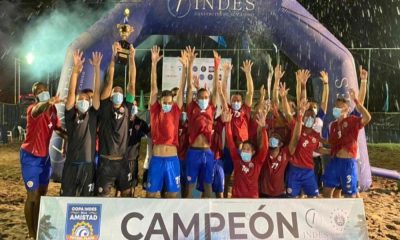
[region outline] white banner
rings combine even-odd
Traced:
[[[123,239],[219,239],[319,239],[368,239],[368,235],[362,199],[219,199],[195,199],[191,200],[183,199],[168,200],[164,199],[95,198],[77,198],[43,197],[40,206],[38,239],[83,239],[104,239],[108,240]]]
[[[175,87],[178,87],[182,72],[182,65],[180,62],[178,57],[164,57],[163,60],[162,88],[162,90],[170,90]],[[214,73],[214,58],[196,58],[193,64],[193,75],[199,76],[201,88],[207,87],[207,89],[212,90],[213,85]],[[223,74],[222,63],[231,63],[231,58],[225,58],[221,60],[221,64],[219,68],[219,75],[222,76]],[[231,83],[231,73],[228,78],[228,84],[227,89],[230,89]]]

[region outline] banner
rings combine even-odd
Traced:
[[[180,62],[178,57],[164,57],[163,60],[162,83],[162,90],[170,90],[175,87],[179,87],[179,83],[181,78],[182,70],[182,65]],[[213,87],[214,73],[214,58],[196,58],[193,64],[193,75],[199,76],[199,84],[201,88],[206,88],[211,91]],[[221,58],[221,64],[219,68],[219,73],[221,80],[223,75],[222,63],[231,63],[231,58]],[[227,86],[227,89],[230,89],[231,83],[231,74],[229,74]]]
[[[132,240],[141,239],[241,239],[346,239],[368,239],[368,235],[362,199],[219,199],[140,199],[118,198],[78,198],[42,197],[39,216],[38,239],[72,239],[76,240],[93,239],[128,239]]]

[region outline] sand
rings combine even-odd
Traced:
[[[19,159],[19,143],[4,145],[0,145],[0,239],[25,239],[27,232],[23,211],[25,195],[25,191],[21,177]],[[367,192],[361,194],[364,200],[369,234],[370,239],[396,239],[400,240],[400,195],[398,183],[396,181],[373,177],[373,187]],[[385,162],[395,169],[400,170],[400,159],[394,159],[392,157],[390,161],[378,161],[381,163],[379,167],[385,167]],[[48,195],[57,196],[59,192],[60,184],[56,183],[50,183]],[[144,192],[138,188],[138,192],[143,198]]]

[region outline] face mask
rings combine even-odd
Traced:
[[[41,92],[41,93],[37,95],[37,97],[40,103],[41,102],[45,102],[49,100],[50,99],[50,95],[48,91],[45,91]]]
[[[172,107],[172,105],[170,104],[162,104],[162,109],[164,113],[167,113],[171,111]]]
[[[333,110],[333,116],[336,120],[337,119],[341,116],[341,112],[342,112],[341,108],[334,107]]]
[[[134,105],[133,107],[132,105],[131,115],[134,116],[138,113],[138,107]]]
[[[232,105],[232,109],[235,111],[239,111],[241,107],[241,102],[233,102]]]
[[[198,102],[198,104],[201,110],[205,110],[208,106],[209,102],[209,99],[199,99]]]
[[[118,92],[114,93],[113,93],[111,97],[112,97],[112,101],[114,105],[118,105],[122,104],[123,100],[123,94]]]
[[[182,113],[181,117],[183,122],[185,122],[187,119],[187,113],[186,112],[182,112]]]
[[[76,108],[77,108],[79,112],[83,114],[87,112],[90,106],[90,105],[89,101],[85,100],[78,100],[76,103]]]
[[[279,139],[272,137],[269,139],[269,147],[272,148],[277,148],[279,145]]]
[[[241,152],[240,154],[243,161],[246,162],[250,162],[251,160],[252,154],[247,152]]]
[[[308,117],[305,122],[305,127],[310,128],[312,128],[313,124],[314,126],[315,119],[312,117]]]

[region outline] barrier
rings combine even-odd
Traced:
[[[77,198],[43,197],[40,209],[38,239],[44,239],[43,235],[50,239],[194,239],[353,239],[368,239],[364,209],[362,199],[273,199],[269,200],[261,199],[225,199],[217,200],[205,199],[199,200],[177,199],[170,200],[160,199],[94,198]]]

